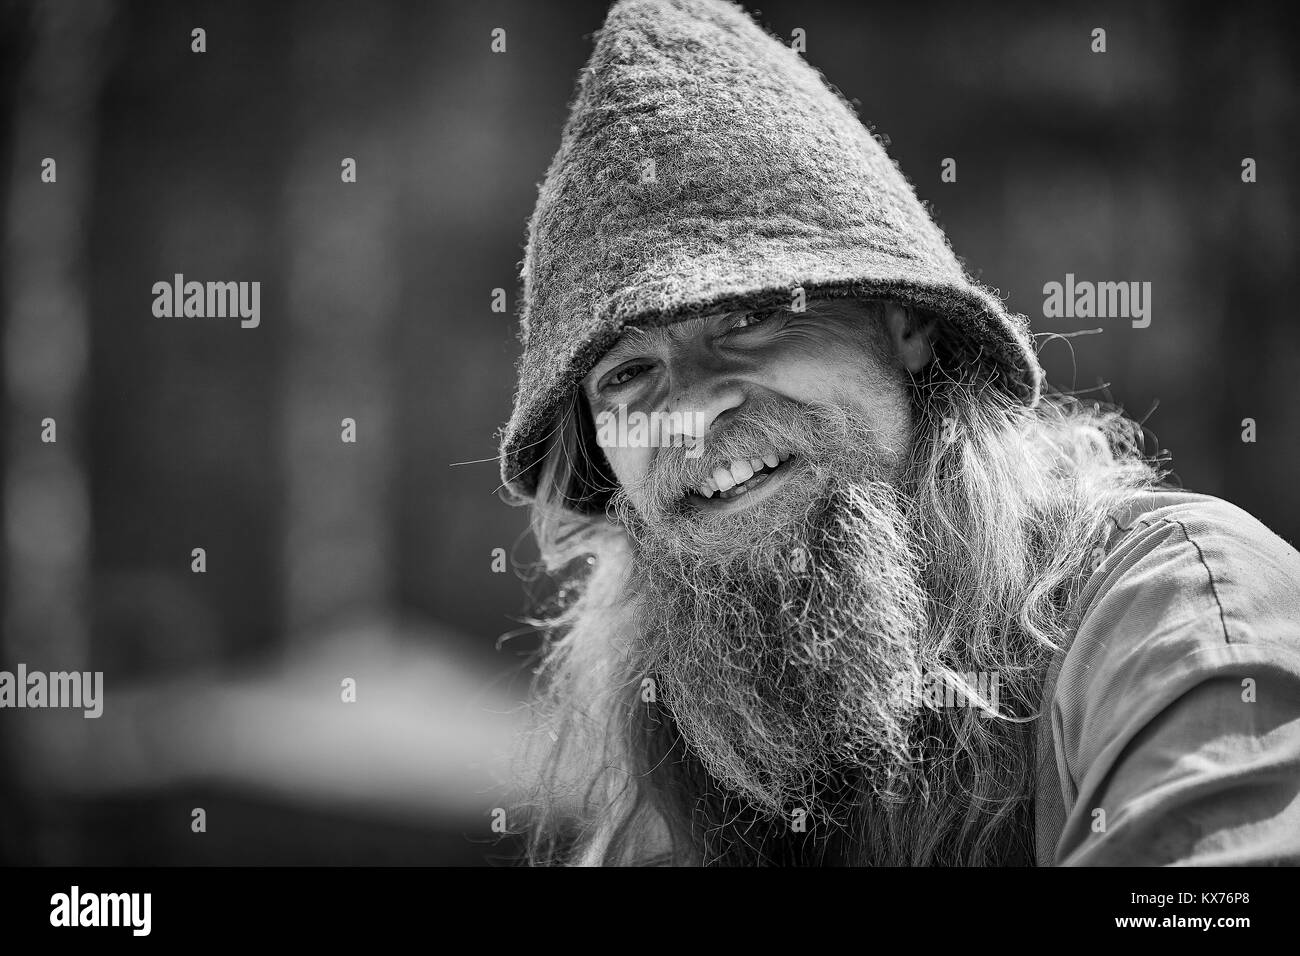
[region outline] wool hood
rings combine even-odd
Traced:
[[[1007,313],[997,295],[970,279],[907,180],[842,95],[796,52],[759,26],[742,8],[724,0],[620,0],[612,6],[578,81],[558,150],[551,162],[527,228],[520,308],[522,353],[512,417],[501,433],[500,474],[510,498],[528,500],[536,492],[536,468],[561,409],[581,380],[627,327],[664,325],[720,310],[789,304],[800,288],[808,300],[836,296],[888,298],[938,317],[964,369],[985,375],[1017,400],[1031,406],[1039,400],[1042,375],[1023,317]]]

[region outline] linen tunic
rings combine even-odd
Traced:
[[[1300,863],[1300,553],[1245,510],[1215,497],[1182,491],[1157,491],[1143,496],[1119,514],[1076,606],[1074,636],[1049,669],[1044,686],[1045,709],[1037,734],[1038,785],[1034,812],[1038,865],[1234,865]]]

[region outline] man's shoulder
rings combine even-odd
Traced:
[[[1226,806],[1246,820],[1252,811],[1247,795],[1196,805],[1194,795],[1219,794],[1275,772],[1294,773],[1300,750],[1300,553],[1247,510],[1216,497],[1180,491],[1147,493],[1111,517],[1114,523],[1075,609],[1075,633],[1049,673],[1045,739],[1056,760],[1043,765],[1040,786],[1039,862],[1056,860],[1185,859],[1203,851],[1208,859],[1250,857],[1233,834],[1240,821],[1211,819]],[[1092,833],[1090,815],[1103,808],[1116,840]],[[1132,846],[1128,857],[1115,847]]]
[[[1300,636],[1300,552],[1261,520],[1239,506],[1218,497],[1180,490],[1157,490],[1140,495],[1109,517],[1111,528],[1104,544],[1094,556],[1094,571],[1084,587],[1077,606],[1075,651],[1078,637],[1096,637],[1122,623],[1125,635],[1134,642],[1153,635],[1144,625],[1163,630],[1177,628],[1186,638],[1217,645],[1291,639]]]
[[[1093,754],[1135,732],[1152,716],[1197,685],[1216,678],[1252,679],[1300,678],[1300,552],[1243,508],[1217,497],[1182,491],[1156,491],[1140,497],[1112,517],[1114,526],[1078,602],[1075,629],[1054,681],[1053,717],[1069,751],[1082,756]]]

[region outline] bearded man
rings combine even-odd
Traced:
[[[1048,390],[1023,320],[969,277],[895,165],[818,72],[723,0],[621,0],[600,32],[531,221],[523,270],[523,354],[513,416],[502,435],[501,473],[512,500],[529,504],[543,564],[561,583],[549,612],[531,748],[530,857],[535,863],[925,865],[1300,862],[1300,554],[1248,513],[1220,499],[1170,488],[1142,453],[1141,429],[1119,414]],[[649,443],[605,426],[633,413],[664,424]]]

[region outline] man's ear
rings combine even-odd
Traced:
[[[931,337],[937,322],[935,317],[924,318],[915,310],[895,302],[887,302],[885,306],[885,326],[900,362],[907,371],[914,374],[926,367],[933,357]]]

